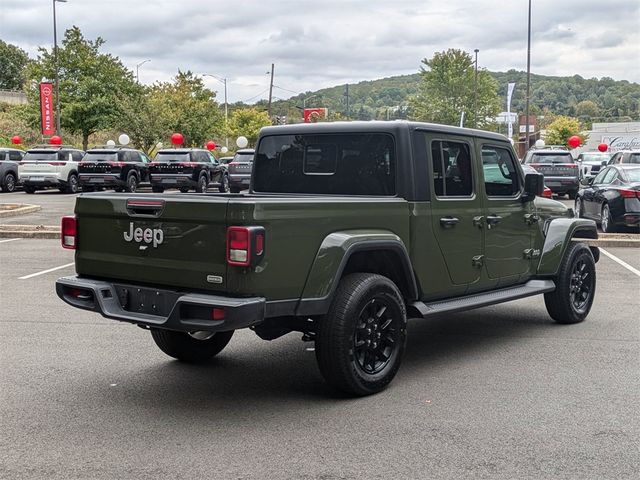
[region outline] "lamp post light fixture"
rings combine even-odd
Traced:
[[[61,128],[60,127],[60,105],[59,82],[58,50],[57,41],[57,33],[56,10],[56,2],[65,3],[68,1],[66,0],[52,0],[53,10],[53,22],[54,44],[54,58],[55,80],[56,111],[56,135],[60,135]]]
[[[136,82],[139,83],[139,68],[144,64],[151,61],[150,59],[146,59],[136,65]]]
[[[478,78],[478,55],[479,49],[474,49],[475,56],[475,60],[474,62],[475,66],[474,83],[474,128],[477,128],[477,100]]]
[[[211,77],[220,82],[224,85],[224,93],[225,115],[225,145],[228,149],[228,137],[226,137],[227,132],[228,120],[228,111],[227,88],[227,78],[220,77],[216,75],[204,73],[203,76],[207,76]]]

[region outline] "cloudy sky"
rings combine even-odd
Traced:
[[[275,62],[274,96],[285,99],[293,94],[335,85],[417,72],[422,59],[451,46],[471,52],[479,48],[479,66],[493,71],[526,70],[527,0],[343,0],[70,0],[57,4],[58,32],[77,24],[88,38],[100,36],[106,40],[105,50],[118,56],[127,67],[135,71],[135,64],[147,59],[152,60],[140,68],[140,81],[144,83],[170,79],[179,69],[227,77],[229,101],[254,101],[268,96],[269,77],[265,74]],[[548,75],[578,75],[640,81],[640,2],[636,0],[533,0],[531,72]],[[52,45],[52,0],[0,0],[0,39],[19,45],[34,57],[38,47]],[[205,83],[222,97],[222,85],[208,76]]]

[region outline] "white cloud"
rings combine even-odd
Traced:
[[[229,101],[246,100],[268,88],[267,70],[272,62],[276,64],[275,83],[283,88],[301,92],[339,84],[416,72],[422,59],[447,48],[480,49],[479,65],[490,70],[526,69],[527,1],[410,0],[392,2],[387,0],[316,1],[304,0],[256,1],[200,0],[71,0],[57,4],[59,32],[75,23],[89,39],[101,35],[107,42],[104,49],[118,56],[132,71],[138,61],[152,59],[140,69],[140,80],[145,83],[170,79],[179,69],[228,77]],[[628,0],[600,2],[538,0],[533,3],[532,26],[532,72],[549,75],[580,75],[640,81],[640,37],[637,27],[640,16],[640,3]],[[17,44],[35,57],[38,45],[50,46],[52,42],[51,1],[38,0],[0,0],[0,36],[3,40]],[[207,77],[206,84],[222,93],[221,83]],[[286,97],[290,94],[280,90],[277,96]]]

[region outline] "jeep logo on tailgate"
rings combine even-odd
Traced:
[[[140,243],[144,242],[148,244],[152,243],[154,248],[163,243],[164,233],[162,229],[153,229],[149,228],[143,229],[139,227],[134,229],[134,223],[130,221],[129,232],[123,232],[124,240],[128,242],[135,241],[133,242]]]

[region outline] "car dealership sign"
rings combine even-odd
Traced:
[[[53,97],[53,83],[40,83],[40,97],[41,119],[41,131],[43,136],[50,136],[55,133],[54,120]]]
[[[640,134],[619,134],[617,135],[602,135],[602,143],[609,145],[609,152],[614,152],[622,150],[640,149]]]

